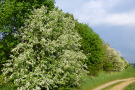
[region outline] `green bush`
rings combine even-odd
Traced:
[[[103,70],[107,72],[112,71],[114,68],[112,63],[108,61],[104,61],[103,66]]]
[[[87,59],[87,58],[82,52],[80,49],[81,43],[79,42],[81,38],[75,29],[75,22],[76,21],[72,20],[72,17],[68,17],[61,11],[57,9],[57,8],[51,11],[47,14],[47,8],[43,6],[39,9],[35,9],[30,17],[30,19],[27,19],[25,25],[20,30],[20,34],[15,34],[16,37],[22,37],[21,43],[18,44],[17,47],[12,50],[13,54],[11,57],[12,59],[8,60],[6,64],[4,65],[5,67],[3,70],[3,74],[8,77],[5,79],[8,81],[12,81],[16,87],[17,85],[18,89],[21,89],[25,90],[28,89],[34,89],[38,90],[43,89],[49,89],[70,86],[79,86],[80,84],[80,77],[87,75],[87,71],[83,69],[88,67],[81,62],[83,61]]]
[[[8,60],[6,59],[11,59],[10,56],[11,52],[8,50],[11,50],[17,45],[18,41],[18,39],[14,38],[12,34],[11,37],[9,34],[8,36],[4,36],[2,41],[0,41],[0,74],[3,72],[1,71],[3,67],[3,64]]]
[[[81,43],[81,50],[83,50],[83,53],[87,56],[88,60],[83,63],[86,63],[88,67],[88,70],[91,72],[88,74],[95,75],[101,70],[102,70],[102,67],[103,55],[104,57],[103,52],[103,44],[102,40],[99,36],[99,35],[94,32],[88,25],[76,22],[76,28],[79,34],[82,38]]]

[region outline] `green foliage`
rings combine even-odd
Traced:
[[[81,38],[75,29],[75,21],[71,18],[73,17],[68,17],[61,11],[56,8],[48,13],[46,12],[48,12],[46,7],[43,6],[39,9],[34,9],[31,16],[26,20],[25,24],[20,30],[20,34],[15,34],[16,37],[22,37],[21,43],[20,43],[12,50],[13,54],[12,56],[11,54],[11,59],[7,61],[8,62],[4,65],[3,74],[7,77],[6,80],[9,81],[13,81],[14,85],[18,87],[18,89],[26,90],[27,89],[34,89],[38,90],[43,89],[51,89],[68,86],[79,86],[80,84],[80,77],[87,75],[87,71],[83,68],[87,68],[82,62],[87,59],[80,49],[80,42]]]
[[[87,56],[88,60],[89,61],[83,62],[87,64],[88,68],[88,69],[92,75],[94,74],[95,76],[98,72],[98,71],[102,70],[102,66],[103,54],[103,47],[102,43],[103,44],[102,40],[99,36],[99,35],[94,32],[88,25],[76,22],[76,28],[78,32],[82,38],[81,43],[81,50],[83,50],[83,53]]]
[[[9,56],[11,53],[9,50],[13,49],[16,45],[18,42],[17,40],[19,39],[14,38],[11,34],[10,38],[9,36],[4,36],[2,41],[0,43],[0,72],[1,74],[1,70],[3,67],[2,63],[3,65],[6,61],[6,60],[10,58]]]
[[[0,77],[0,90],[16,90],[16,86],[15,88],[13,84],[11,83],[13,82],[9,82],[5,83],[3,74],[1,74]]]
[[[1,22],[0,23],[0,31],[6,33],[18,31],[17,29],[24,25],[24,20],[29,17],[27,16],[32,13],[29,11],[34,8],[32,7],[36,8],[40,8],[42,4],[43,5],[47,6],[49,10],[53,8],[54,8],[54,1],[50,0],[2,0],[5,1],[1,6],[0,9],[0,15],[3,15],[0,18]]]
[[[44,5],[48,7],[48,11],[54,8],[54,0],[2,0],[0,4],[0,32],[1,32],[3,36],[2,40],[0,40],[0,73],[1,71],[2,66],[3,68],[2,63],[3,65],[6,61],[6,60],[10,59],[9,55],[11,54],[12,47],[13,49],[21,40],[21,38],[15,38],[13,35],[13,33],[20,33],[19,30],[20,27],[23,26],[24,26],[25,19],[27,19],[30,14],[31,16],[31,12],[30,10],[34,8],[40,8],[42,4],[43,5]]]
[[[1,88],[4,82],[4,80],[3,75],[0,75],[0,86]]]
[[[112,63],[108,61],[104,61],[103,66],[103,70],[108,72],[113,70],[114,68]]]

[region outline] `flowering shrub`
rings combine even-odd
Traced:
[[[108,60],[113,66],[113,71],[121,71],[125,69],[128,65],[128,62],[121,58],[120,52],[119,54],[114,48],[111,48],[108,44],[107,46],[106,49],[107,47],[106,52]]]
[[[80,85],[80,77],[86,75],[88,72],[82,68],[87,68],[86,65],[82,64],[81,60],[85,60],[87,59],[80,49],[80,45],[79,41],[81,38],[75,29],[75,21],[70,17],[66,17],[64,13],[56,8],[48,13],[47,15],[47,11],[48,12],[46,7],[42,6],[40,9],[36,9],[31,13],[34,14],[30,16],[30,19],[27,19],[24,26],[20,30],[21,33],[18,35],[14,35],[17,36],[22,37],[21,42],[21,43],[17,45],[18,46],[11,51],[14,53],[11,57],[13,59],[6,61],[8,62],[4,65],[3,74],[9,77],[5,78],[7,81],[12,80],[19,90],[31,90],[31,89],[35,90],[39,90],[43,88],[47,89],[58,88],[61,86],[69,85],[70,86],[76,86]]]

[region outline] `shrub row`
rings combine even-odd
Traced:
[[[50,10],[47,7],[43,6],[37,9],[36,8],[31,11],[31,15],[25,20],[24,24],[18,31],[19,33],[14,32],[14,38],[20,40],[16,47],[11,50],[10,57],[2,55],[4,59],[4,57],[9,58],[9,60],[3,59],[5,64],[4,65],[3,73],[7,82],[9,81],[13,82],[16,87],[23,90],[30,89],[34,89],[38,90],[43,89],[57,89],[63,87],[63,88],[75,86],[80,86],[81,82],[80,81],[82,76],[89,75],[97,75],[99,71],[121,71],[128,67],[128,62],[122,57],[120,55],[116,50],[112,48],[107,44],[105,44],[98,34],[93,31],[88,25],[81,23],[74,19],[73,15],[68,13],[64,13],[57,8]]]

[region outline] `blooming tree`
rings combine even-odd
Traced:
[[[106,49],[107,51],[106,50],[107,54],[108,60],[113,66],[113,70],[116,71],[122,71],[128,66],[128,62],[122,59],[119,51],[118,53],[114,48],[111,48],[108,44],[106,48],[108,49]]]
[[[32,15],[26,20],[25,24],[20,30],[21,33],[18,35],[14,35],[17,36],[22,37],[21,42],[12,51],[15,54],[11,55],[12,59],[7,61],[8,62],[4,65],[3,74],[9,77],[5,78],[7,81],[12,80],[15,85],[16,86],[17,86],[19,90],[30,90],[32,89],[39,90],[43,88],[47,89],[58,88],[61,86],[67,85],[72,86],[80,85],[80,77],[86,75],[87,71],[83,69],[88,67],[85,66],[87,65],[83,65],[81,60],[85,60],[87,59],[80,49],[80,45],[79,41],[81,38],[75,29],[75,21],[70,16],[66,16],[62,11],[56,8],[48,13],[47,8],[48,7],[43,6],[39,9],[35,9],[32,11]]]

